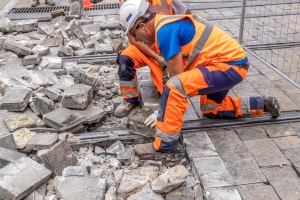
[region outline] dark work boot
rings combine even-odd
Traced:
[[[123,102],[118,106],[114,112],[114,116],[120,118],[127,116],[133,108],[137,107],[139,104],[139,102],[134,103],[126,102],[124,99]]]
[[[153,143],[146,143],[144,144],[138,144],[134,146],[134,149],[137,155],[140,156],[147,155],[156,154],[157,152],[154,148]]]
[[[40,4],[39,0],[33,0],[31,6],[31,7],[35,7],[39,5]]]
[[[47,4],[51,6],[54,6],[55,4],[56,3],[52,0],[45,0],[45,4]]]
[[[269,96],[271,97],[264,97],[264,110],[265,112],[269,112],[272,116],[272,117],[276,118],[280,116],[280,107],[279,102],[275,97]]]

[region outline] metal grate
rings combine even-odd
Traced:
[[[49,13],[55,11],[55,10],[64,9],[65,12],[68,12],[70,8],[69,6],[55,6],[51,7],[29,7],[17,8],[13,8],[9,13],[9,14],[13,14],[36,13]],[[85,11],[100,10],[106,10],[119,9],[121,4],[119,3],[116,3],[112,4],[98,4],[94,5],[94,7],[90,9],[85,9]]]

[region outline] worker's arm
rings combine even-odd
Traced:
[[[174,14],[178,15],[187,14],[192,14],[191,12],[184,3],[180,0],[174,0],[172,1],[173,5],[173,8]]]
[[[183,72],[184,70],[182,57],[181,52],[177,54],[176,54],[173,56],[166,62],[169,74],[170,74],[170,77],[172,77]]]

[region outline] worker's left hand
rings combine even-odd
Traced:
[[[157,119],[157,115],[158,111],[153,111],[155,112],[151,114],[144,122],[144,123],[146,126],[150,126],[151,128],[155,127]]]
[[[163,70],[166,64],[164,58],[160,56],[157,56],[155,60],[157,61],[161,69]]]

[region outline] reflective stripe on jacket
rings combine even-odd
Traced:
[[[246,57],[246,53],[240,44],[226,33],[224,31],[196,15],[176,15],[172,16],[160,15],[156,15],[154,23],[156,34],[162,26],[169,23],[177,21],[182,19],[189,18],[194,25],[196,31],[195,35],[191,41],[187,44],[181,47],[181,51],[183,60],[184,71],[192,69],[198,66],[204,66],[209,65],[212,63],[224,63],[231,62],[244,59]],[[158,46],[157,40],[156,38],[155,46]]]

